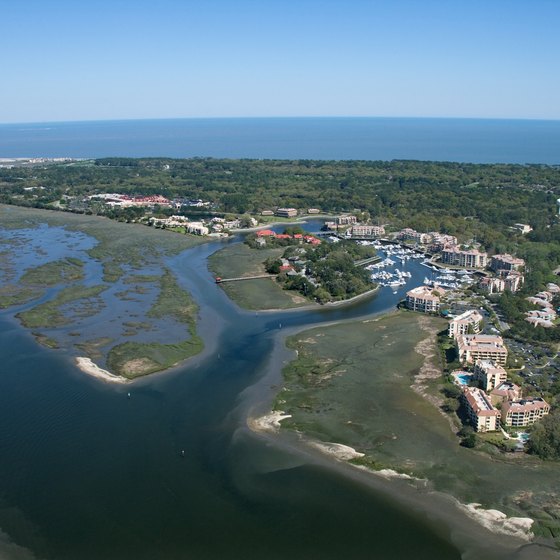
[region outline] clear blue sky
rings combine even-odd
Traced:
[[[405,116],[527,118],[560,119],[560,0],[79,0],[0,0],[0,123],[141,118],[247,116]]]

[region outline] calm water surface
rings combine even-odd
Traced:
[[[218,118],[214,119],[184,119],[80,122],[0,125],[0,157],[74,157],[83,158],[116,156],[139,157],[199,157],[281,159],[376,160],[406,159],[484,163],[537,163],[560,164],[560,121],[467,119],[382,118]]]
[[[13,310],[0,313],[0,458],[0,558],[89,559],[328,559],[458,559],[462,555],[447,525],[378,491],[288,446],[277,445],[244,429],[248,392],[263,380],[278,333],[310,324],[368,316],[394,307],[406,288],[395,294],[387,288],[378,296],[349,307],[263,314],[241,311],[227,299],[206,268],[206,257],[220,245],[199,246],[171,259],[168,263],[201,305],[200,331],[208,342],[205,353],[179,369],[147,378],[125,387],[107,386],[77,370],[66,354],[41,348],[13,317]],[[427,269],[412,260],[407,266],[417,283],[423,279]]]

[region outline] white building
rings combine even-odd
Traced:
[[[469,310],[450,320],[448,328],[448,336],[451,338],[455,338],[459,335],[466,334],[476,334],[480,332],[483,319],[482,315],[476,310]]]
[[[440,288],[436,289],[425,286],[420,286],[407,292],[406,297],[406,304],[407,308],[416,311],[427,313],[437,313],[440,308],[440,295],[445,292]]]

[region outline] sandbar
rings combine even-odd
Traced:
[[[97,365],[88,357],[76,357],[76,363],[79,369],[85,373],[95,378],[106,382],[123,384],[129,382],[129,380],[119,376],[117,376],[108,371],[103,369]]]

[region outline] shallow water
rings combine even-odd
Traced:
[[[290,447],[274,445],[242,428],[250,388],[263,379],[278,333],[308,324],[367,316],[392,308],[402,295],[387,289],[378,296],[343,308],[322,308],[312,311],[256,314],[239,310],[212,281],[206,266],[206,256],[220,245],[198,246],[167,262],[201,306],[199,328],[207,343],[204,353],[175,370],[142,379],[126,387],[108,386],[76,370],[67,352],[43,349],[13,318],[13,309],[0,313],[0,458],[0,558],[16,559],[24,547],[32,557],[51,559],[127,559],[300,558],[459,559],[464,545],[437,516],[427,516],[421,508],[406,506],[396,499]],[[423,279],[426,270],[417,263],[409,264],[415,278]]]

